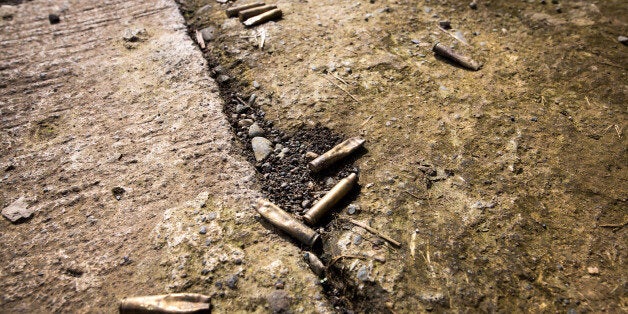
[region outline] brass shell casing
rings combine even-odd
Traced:
[[[433,51],[437,54],[444,57],[456,62],[460,65],[466,68],[474,71],[478,71],[481,67],[481,64],[480,64],[469,57],[459,54],[455,52],[450,48],[440,43],[436,43],[433,47]]]
[[[279,19],[282,17],[282,11],[279,9],[274,9],[258,15],[257,15],[245,20],[243,23],[246,27],[249,27],[264,23],[268,21]]]
[[[277,8],[277,6],[275,5],[263,5],[265,6],[260,6],[244,10],[239,12],[238,15],[239,20],[242,21],[242,22],[251,17],[259,15],[266,12]]]
[[[328,167],[334,163],[346,157],[362,146],[365,142],[365,140],[359,137],[353,137],[348,139],[337,145],[330,150],[321,155],[310,162],[309,165],[310,170],[314,172],[318,172]]]
[[[226,15],[229,17],[237,17],[239,13],[239,12],[250,9],[255,7],[259,7],[265,5],[264,2],[256,2],[252,3],[238,6],[236,6],[226,9]]]
[[[273,203],[265,199],[259,199],[256,210],[267,220],[275,226],[287,233],[294,238],[309,246],[313,246],[319,239],[319,234],[296,219]]]
[[[315,224],[336,204],[351,190],[358,180],[357,174],[353,173],[343,179],[334,186],[324,197],[311,207],[303,217],[308,224],[311,225]]]
[[[176,294],[159,295],[125,298],[121,301],[119,307],[119,312],[124,314],[131,313],[210,313],[211,308],[210,297],[204,295],[191,293],[178,293]]]

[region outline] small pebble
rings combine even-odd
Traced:
[[[56,24],[60,23],[60,19],[59,15],[55,14],[49,14],[49,16],[48,16],[50,24]]]
[[[353,239],[353,244],[356,245],[360,245],[362,243],[362,239],[363,239],[361,235],[356,235]]]
[[[264,131],[263,130],[259,125],[258,123],[253,123],[249,128],[248,133],[250,137],[255,137],[264,135]]]
[[[626,36],[619,36],[618,39],[619,42],[625,45],[628,45],[628,37]]]
[[[256,81],[252,81],[254,82],[252,84],[255,89],[259,89],[260,88],[260,84]]]
[[[471,9],[476,10],[478,7],[476,2],[474,1],[470,3],[469,6]]]
[[[448,30],[452,28],[451,26],[451,22],[447,20],[443,21],[440,21],[439,24],[440,27],[446,30]]]
[[[226,285],[231,289],[235,289],[237,288],[238,276],[236,275],[231,275],[226,281]]]
[[[309,151],[305,153],[306,160],[307,159],[314,159],[318,157],[319,155],[316,153]]]
[[[362,266],[358,271],[357,274],[357,278],[361,281],[367,281],[369,277],[368,268],[367,270],[366,266]]]
[[[597,267],[587,267],[587,272],[591,275],[599,275],[599,268]]]
[[[357,210],[357,206],[353,204],[350,204],[347,208],[347,212],[349,215],[353,215],[355,214]]]
[[[204,226],[202,226],[199,231],[199,233],[204,235],[205,234],[207,233],[207,228]]]
[[[275,283],[275,288],[278,289],[284,289],[285,285],[284,281],[280,279]]]
[[[220,83],[224,83],[230,80],[230,77],[227,75],[226,75],[223,74],[218,76],[217,81]]]

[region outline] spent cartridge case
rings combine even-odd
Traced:
[[[259,199],[256,210],[267,220],[272,224],[285,232],[294,238],[309,246],[313,246],[319,239],[319,234],[299,221],[283,210],[268,200]]]
[[[279,9],[274,9],[264,13],[254,16],[250,18],[243,22],[244,25],[248,27],[253,26],[267,22],[273,20],[278,19],[282,17],[282,11]]]
[[[242,11],[250,9],[256,7],[264,6],[266,4],[263,2],[253,2],[255,3],[246,4],[238,6],[235,6],[230,8],[225,11],[227,16],[230,17],[237,17],[240,11]]]
[[[451,48],[444,45],[440,43],[436,43],[433,47],[433,51],[438,55],[449,59],[453,61],[466,68],[476,71],[482,68],[480,64],[469,57],[454,52]]]
[[[331,208],[336,204],[351,190],[358,180],[357,174],[353,173],[341,180],[321,199],[309,209],[303,217],[308,224],[311,225],[315,224],[330,211]]]
[[[173,294],[148,296],[125,298],[120,302],[119,308],[119,312],[124,314],[129,313],[210,313],[211,308],[210,297],[204,295],[191,293],[177,293]]]
[[[244,21],[251,17],[259,15],[263,13],[277,8],[277,6],[275,5],[266,5],[262,6],[256,7],[253,8],[241,11],[238,14],[239,20],[243,22]]]
[[[330,150],[319,156],[310,162],[309,165],[310,170],[314,172],[318,172],[326,168],[349,155],[362,146],[365,142],[365,140],[359,137],[353,137],[348,139],[337,145]]]

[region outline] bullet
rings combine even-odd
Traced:
[[[138,313],[210,313],[211,306],[210,297],[204,295],[191,293],[178,293],[176,294],[159,295],[125,298],[121,301],[119,307],[119,312],[123,314]]]
[[[243,22],[244,25],[248,27],[253,26],[264,23],[271,20],[278,19],[282,17],[282,11],[279,9],[274,9],[272,10],[250,18]]]
[[[227,16],[230,17],[237,17],[240,11],[250,9],[255,7],[259,7],[265,5],[265,3],[263,2],[253,2],[255,3],[246,4],[229,8],[225,11]]]
[[[343,179],[332,188],[324,197],[311,207],[303,217],[309,225],[314,225],[337,203],[351,190],[358,180],[357,174],[353,173]]]
[[[454,61],[460,65],[471,70],[476,71],[480,69],[481,65],[477,62],[473,60],[469,57],[461,55],[455,52],[450,48],[440,43],[436,43],[433,47],[433,50],[436,54]]]
[[[267,220],[272,224],[290,235],[301,242],[311,247],[320,239],[319,234],[296,219],[268,200],[259,199],[256,210]]]
[[[263,5],[265,6],[256,7],[249,9],[241,11],[238,13],[238,17],[240,21],[244,21],[251,17],[259,15],[263,13],[277,8],[277,6],[275,5]]]
[[[359,137],[354,137],[348,139],[337,145],[330,150],[321,155],[310,162],[309,165],[310,170],[314,172],[318,172],[328,167],[338,161],[346,157],[362,146],[365,142],[365,140]]]
[[[321,260],[315,255],[313,253],[309,252],[305,252],[304,254],[304,258],[306,262],[310,267],[311,270],[319,277],[324,277],[325,273],[325,267]]]

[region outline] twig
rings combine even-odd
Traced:
[[[340,81],[346,85],[349,85],[345,80],[341,78],[334,74],[331,75],[333,76]]]
[[[608,228],[620,228],[626,226],[628,223],[628,221],[625,222],[620,224],[604,224],[598,225],[599,227]]]
[[[439,26],[438,25],[438,29],[452,37],[465,45],[470,46],[469,44],[463,41],[457,37],[450,33],[446,30]]]
[[[370,232],[378,236],[392,244],[397,247],[401,247],[401,243],[383,234],[369,226],[365,224],[355,220],[351,219],[347,219],[349,222],[357,226],[361,227]]]
[[[422,198],[406,190],[404,190],[404,192],[415,198],[419,200],[423,200],[426,198]]]
[[[355,101],[359,104],[361,104],[361,102],[354,96],[342,87],[336,83],[331,80],[327,77],[323,75],[320,75],[335,86],[343,91],[348,95]]]
[[[364,260],[369,258],[365,256],[356,255],[352,255],[348,254],[346,255],[342,254],[344,255],[337,256],[333,258],[327,267],[328,268],[335,264],[335,263],[341,259],[346,258],[351,258],[362,259]]]
[[[362,128],[367,123],[373,118],[373,115],[370,115],[370,116],[365,119],[365,120],[361,125]]]
[[[242,105],[247,106],[248,106],[248,104],[238,96],[236,96],[236,98]]]
[[[618,65],[608,62],[602,61],[598,61],[598,63],[614,67],[621,69],[626,70],[626,68],[622,66]]]

